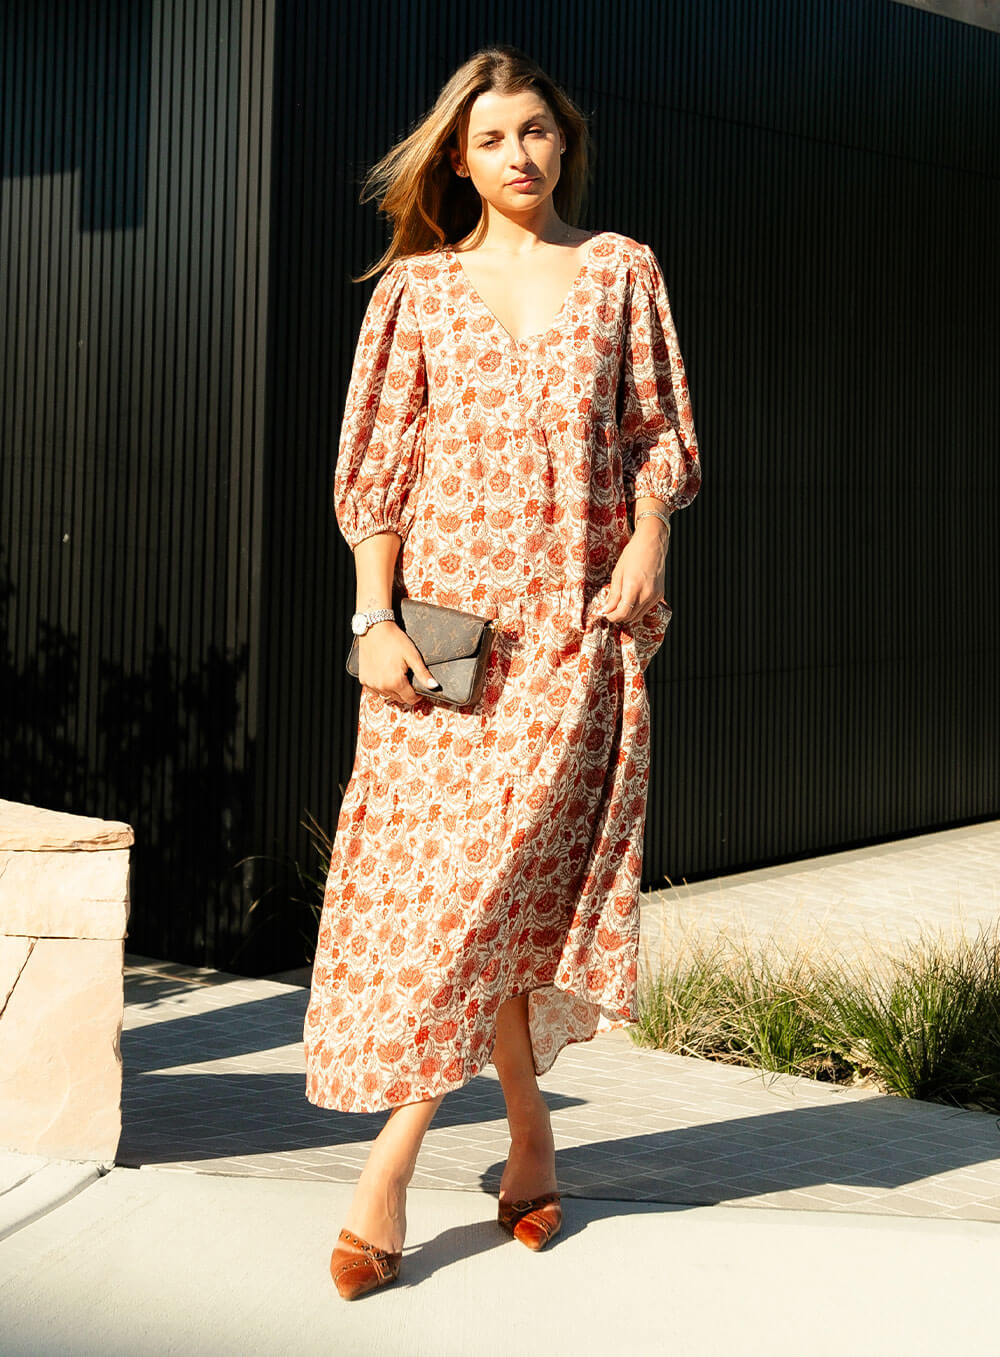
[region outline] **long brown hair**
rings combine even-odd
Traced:
[[[482,217],[482,199],[469,178],[457,177],[450,162],[449,148],[459,148],[459,130],[474,100],[487,90],[506,95],[532,89],[547,103],[567,142],[552,200],[562,220],[576,224],[591,176],[591,144],[584,115],[560,87],[520,49],[505,44],[479,49],[450,76],[432,107],[412,131],[369,170],[364,182],[360,202],[376,198],[378,210],[390,218],[394,227],[391,243],[381,258],[353,282],[365,281],[401,256],[427,252],[464,238]]]

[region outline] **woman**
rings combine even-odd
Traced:
[[[339,1292],[349,1299],[396,1277],[405,1235],[405,1196],[423,1136],[443,1096],[494,1063],[506,1103],[512,1147],[500,1183],[498,1221],[525,1244],[540,1249],[562,1221],[548,1109],[536,1082],[567,1044],[634,1021],[640,873],[650,728],[644,672],[671,617],[662,594],[670,515],[696,495],[701,472],[683,365],[660,268],[651,248],[615,231],[586,232],[571,226],[584,191],[588,141],[584,119],[566,95],[515,47],[479,51],[451,77],[428,116],[372,172],[395,231],[362,325],[346,402],[335,476],[335,512],[355,560],[362,692],[356,757],[337,825],[304,1030],[309,1102],[344,1111],[392,1110],[366,1162],[330,1264]],[[414,691],[435,681],[392,612],[394,592],[496,618],[497,632],[483,696],[474,707],[450,708]]]

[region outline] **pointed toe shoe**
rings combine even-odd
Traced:
[[[341,1229],[330,1260],[330,1271],[339,1294],[345,1299],[352,1300],[378,1287],[392,1282],[398,1277],[403,1252],[390,1252],[376,1247],[346,1229]]]
[[[562,1210],[559,1192],[549,1192],[530,1199],[498,1203],[498,1223],[523,1244],[534,1251],[542,1249],[562,1226]]]

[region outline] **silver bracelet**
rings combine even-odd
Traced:
[[[642,518],[649,516],[653,516],[657,518],[670,529],[669,517],[660,511],[653,509],[648,509],[640,512],[634,519],[636,526]]]

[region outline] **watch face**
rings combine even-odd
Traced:
[[[359,636],[365,634],[367,627],[367,618],[365,614],[361,613],[356,613],[352,615],[351,624],[353,633]]]

